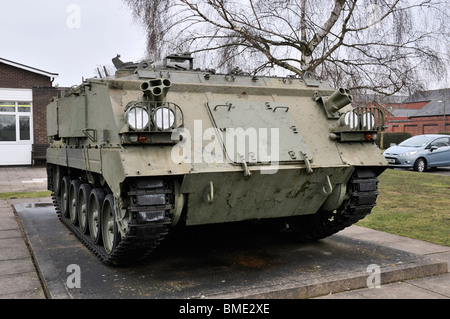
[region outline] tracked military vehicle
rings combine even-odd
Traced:
[[[160,62],[123,63],[119,57],[112,59],[117,69],[115,75],[85,80],[66,94],[54,99],[47,107],[47,130],[50,142],[47,154],[48,188],[53,192],[57,212],[62,222],[105,263],[115,265],[135,262],[147,256],[174,227],[255,220],[272,221],[299,240],[311,241],[327,237],[365,217],[376,204],[378,177],[388,165],[374,142],[377,134],[384,126],[383,114],[377,108],[353,108],[351,92],[343,88],[335,89],[308,73],[302,78],[252,76],[236,69],[228,74],[217,74],[212,70],[194,69],[192,56],[187,54],[169,56]]]

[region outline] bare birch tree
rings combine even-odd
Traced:
[[[196,53],[196,57],[201,56],[203,64],[226,72],[236,67],[253,74],[303,75],[306,71],[311,71],[324,80],[329,80],[336,86],[346,86],[352,89],[364,91],[369,90],[385,94],[391,94],[425,88],[426,83],[441,78],[446,80],[449,57],[449,17],[448,0],[241,0],[124,0],[132,9],[136,18],[148,29],[148,56],[155,59],[173,51]]]

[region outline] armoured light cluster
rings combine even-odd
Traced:
[[[261,220],[298,240],[309,241],[327,237],[354,223],[371,212],[378,194],[377,176],[385,170],[387,163],[374,142],[376,135],[384,126],[383,114],[374,108],[353,108],[351,92],[343,88],[336,90],[309,74],[303,78],[259,77],[241,73],[217,74],[210,70],[194,69],[192,55],[171,55],[159,62],[124,63],[117,57],[112,60],[117,69],[115,76],[89,79],[63,96],[55,98],[47,107],[47,131],[50,143],[47,154],[48,188],[53,191],[54,201],[61,220],[76,236],[104,262],[111,265],[132,263],[145,258],[171,232],[182,226]]]

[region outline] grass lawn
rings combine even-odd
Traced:
[[[25,198],[32,198],[49,197],[51,196],[51,192],[49,191],[44,191],[40,192],[36,192],[16,193],[0,193],[0,200],[10,199]]]
[[[377,205],[366,218],[357,223],[357,225],[407,237],[426,241],[450,247],[450,176],[420,173],[402,170],[388,169],[379,178],[379,195],[377,201]]]

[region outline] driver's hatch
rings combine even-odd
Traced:
[[[271,102],[217,101],[207,102],[207,107],[213,123],[224,147],[228,160],[239,165],[244,161],[250,165],[273,163],[288,163],[305,161],[305,158],[312,161],[312,154],[300,132],[288,106],[279,103]]]

